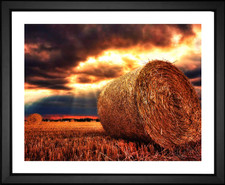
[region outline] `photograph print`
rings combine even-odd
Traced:
[[[201,24],[25,24],[25,41],[24,45],[25,59],[24,104],[25,108],[24,123],[24,161],[201,161]]]

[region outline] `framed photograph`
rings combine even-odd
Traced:
[[[1,184],[18,183],[157,183],[161,184],[172,183],[198,184],[207,183],[224,184],[224,1],[214,1],[174,2],[170,1],[128,2],[72,2],[55,1],[51,2],[35,1],[27,2],[2,1],[2,132]]]

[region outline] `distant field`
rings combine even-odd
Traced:
[[[179,160],[197,161],[201,160],[201,147],[200,143],[194,144],[190,146],[182,148],[177,148],[174,152],[170,152],[161,148],[156,145],[148,144],[140,142],[130,141],[119,139],[114,139],[107,135],[102,127],[100,122],[42,122],[42,125],[29,125],[25,124],[25,160],[28,161],[150,161]]]

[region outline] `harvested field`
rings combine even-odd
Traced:
[[[185,146],[193,142],[199,142],[201,138],[201,106],[196,92],[186,76],[177,68],[172,64],[168,62],[155,60],[150,62],[144,66],[128,73],[108,83],[99,95],[98,104],[98,113],[103,127],[110,136],[117,138],[133,139],[138,141],[141,140],[150,143],[156,143],[167,149],[172,150],[179,146]]]
[[[201,146],[200,142],[183,147],[178,147],[173,152],[161,148],[157,145],[153,144],[121,139],[115,139],[107,135],[100,122],[42,122],[42,125],[29,125],[25,124],[25,161],[197,161],[201,160]]]

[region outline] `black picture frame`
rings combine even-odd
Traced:
[[[65,184],[70,183],[157,183],[161,184],[172,183],[182,183],[189,184],[193,183],[198,184],[207,184],[211,183],[220,184],[224,184],[224,97],[224,14],[225,1],[135,1],[117,1],[119,2],[113,1],[104,2],[98,1],[64,1],[46,1],[2,1],[1,5],[2,25],[1,23],[2,53],[2,75],[1,84],[2,90],[1,119],[2,123],[1,128],[1,184],[22,183],[61,183]],[[180,175],[176,174],[18,174],[12,173],[12,120],[11,116],[12,112],[12,90],[12,78],[11,47],[11,13],[14,11],[70,11],[125,11],[169,11],[213,11],[215,16],[215,36],[214,34],[215,49],[215,119],[214,123],[215,127],[215,174],[184,174]]]

